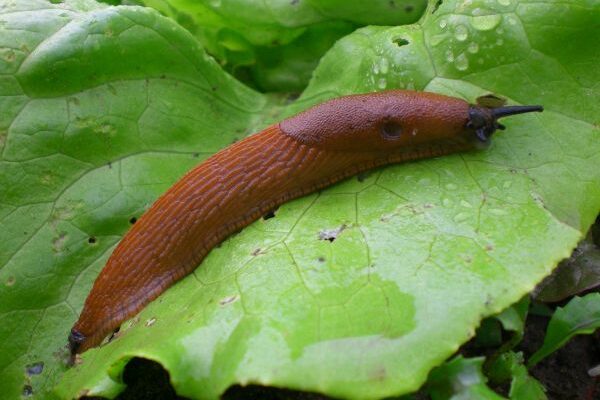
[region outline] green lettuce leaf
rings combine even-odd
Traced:
[[[556,310],[549,322],[542,347],[535,353],[531,357],[527,363],[530,368],[552,353],[560,348],[570,339],[575,335],[584,334],[591,334],[600,328],[600,293],[591,293],[582,297],[575,297],[564,307]]]
[[[285,0],[262,2],[239,0],[198,1],[194,0],[138,0],[139,4],[151,7],[170,17],[194,34],[210,53],[220,60],[226,69],[249,84],[267,91],[301,91],[307,84],[319,60],[335,41],[360,26],[369,25],[400,25],[415,22],[425,9],[426,0],[372,0],[367,2],[360,0],[313,0],[293,1]]]
[[[544,387],[534,377],[530,376],[523,362],[523,357],[522,353],[506,352],[496,359],[488,369],[488,375],[493,382],[498,383],[505,383],[510,381],[510,388],[509,395],[510,399],[519,400],[547,400]]]
[[[434,2],[419,23],[404,27],[368,27],[344,37],[322,58],[309,86],[297,101],[287,106],[278,98],[256,94],[223,72],[189,32],[152,10],[134,7],[108,7],[89,0],[67,0],[63,2],[0,0],[0,222],[2,229],[0,244],[0,389],[10,397],[31,392],[45,399],[60,378],[56,396],[68,399],[82,394],[114,396],[122,387],[120,372],[131,357],[146,357],[164,365],[178,394],[194,398],[217,398],[229,385],[254,383],[321,392],[332,396],[366,399],[412,392],[422,385],[429,372],[472,336],[482,318],[493,315],[522,298],[570,252],[600,210],[600,139],[596,82],[600,79],[597,31],[600,6],[592,0],[572,2],[457,1]],[[386,88],[411,88],[455,95],[470,100],[489,92],[508,98],[510,103],[543,103],[544,114],[513,117],[488,150],[383,168],[282,206],[273,218],[258,221],[214,250],[193,274],[171,288],[122,328],[118,340],[84,353],[82,364],[62,375],[65,339],[97,274],[131,222],[188,169],[212,153],[280,118],[337,95],[378,90]],[[345,227],[333,242],[319,240],[319,232]]]
[[[593,289],[600,286],[600,248],[589,237],[580,242],[570,258],[561,262],[551,275],[544,279],[536,288],[534,292],[534,296],[537,301],[550,302],[558,302],[573,296]]]
[[[484,358],[470,358],[466,359],[461,356],[458,356],[453,359],[434,369],[431,373],[428,382],[427,391],[433,400],[501,400],[505,398],[492,391],[486,384],[487,378],[482,374],[482,369]]]

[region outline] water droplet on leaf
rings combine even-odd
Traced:
[[[477,16],[470,18],[470,22],[473,27],[478,30],[483,31],[491,30],[498,26],[501,20],[501,16],[496,14],[493,15]]]
[[[455,64],[456,68],[461,71],[464,71],[468,69],[469,65],[468,59],[464,53],[461,53],[457,58],[456,56]]]
[[[466,40],[468,36],[468,32],[467,28],[463,25],[457,25],[455,29],[455,38],[459,41],[464,41]]]

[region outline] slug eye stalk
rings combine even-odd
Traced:
[[[505,106],[490,108],[479,106],[470,106],[469,111],[469,118],[466,127],[475,131],[476,136],[479,141],[486,143],[494,132],[498,129],[504,130],[505,126],[499,123],[498,124],[498,119],[508,116],[532,112],[543,112],[543,107],[539,105],[529,105],[527,106]]]
[[[532,105],[530,106],[504,106],[491,109],[492,116],[497,119],[507,116],[515,115],[524,113],[535,112],[543,112],[543,107],[539,105]]]

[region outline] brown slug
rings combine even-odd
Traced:
[[[365,170],[387,164],[442,155],[476,148],[488,143],[495,130],[505,128],[496,120],[505,116],[543,110],[541,106],[488,107],[484,105],[470,105],[461,99],[425,92],[392,90],[383,92],[345,96],[325,102],[267,128],[218,152],[190,171],[157,200],[145,214],[134,224],[114,250],[95,282],[81,313],[69,336],[71,356],[98,345],[110,333],[176,282],[192,272],[212,249],[230,235],[287,201],[320,189]]]

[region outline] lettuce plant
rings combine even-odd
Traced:
[[[112,6],[91,0],[0,0],[0,391],[9,398],[32,394],[40,398],[71,398],[83,395],[115,396],[122,388],[122,368],[133,356],[155,360],[165,367],[178,394],[192,398],[215,399],[231,385],[252,383],[317,392],[344,398],[367,399],[412,393],[425,383],[429,373],[472,337],[483,318],[500,313],[531,291],[576,246],[600,211],[600,139],[599,120],[600,42],[597,35],[600,5],[597,1],[459,0],[431,1],[424,13],[419,1],[379,1],[372,20],[360,1],[264,1],[270,14],[251,1],[162,1],[158,9],[128,5]],[[395,88],[433,91],[468,99],[492,92],[514,104],[543,104],[545,113],[511,118],[488,150],[386,167],[283,205],[271,219],[259,220],[212,251],[194,273],[168,290],[122,328],[116,341],[84,353],[81,364],[68,370],[64,362],[66,337],[98,272],[131,223],[183,173],[209,155],[279,119],[335,96]],[[318,36],[299,39],[317,23],[331,38],[338,24],[353,28],[323,55],[315,51],[302,73],[312,78],[298,99],[255,91],[222,70],[238,38],[257,61],[272,55],[262,38],[246,37],[265,30],[295,48],[289,60],[297,60],[299,49],[319,47]],[[283,64],[270,84],[275,91],[304,84],[292,81],[298,63]],[[317,17],[298,22],[288,3],[300,3]],[[409,5],[422,16],[411,25],[392,18],[398,12],[404,17]],[[220,16],[217,23],[187,9],[203,6]],[[334,241],[319,240],[319,232],[345,227]],[[458,361],[449,369],[478,368],[480,361]],[[256,75],[247,79],[260,88]],[[522,378],[524,367],[513,363]],[[208,26],[204,34],[192,27]],[[475,389],[485,391],[482,378]]]

